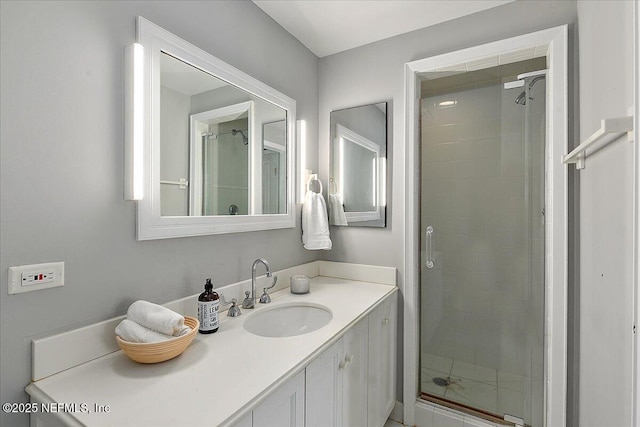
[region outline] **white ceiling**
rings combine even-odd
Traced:
[[[323,57],[380,40],[492,8],[515,0],[291,0],[253,0],[253,2],[319,57]]]

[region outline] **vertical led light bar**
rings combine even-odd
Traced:
[[[344,195],[344,191],[346,179],[345,180],[344,157],[344,138],[340,137],[339,142],[339,158],[338,193],[340,199],[343,204],[345,203]]]
[[[304,202],[306,187],[307,183],[306,178],[306,124],[305,120],[297,120],[297,138],[299,142],[299,200],[300,204]]]
[[[380,184],[380,206],[385,207],[386,205],[386,157],[382,157],[380,160],[380,177],[381,175]]]
[[[372,160],[372,205],[375,209],[377,205],[377,190],[378,188],[377,177],[376,168],[377,170],[376,160],[375,156]]]
[[[125,200],[141,200],[143,196],[143,171],[144,105],[144,49],[141,44],[135,43],[125,48],[125,163],[124,196]]]

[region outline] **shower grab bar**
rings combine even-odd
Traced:
[[[576,169],[585,169],[586,151],[587,149],[598,142],[603,141],[607,144],[617,139],[622,133],[628,133],[628,141],[633,143],[633,116],[627,116],[618,118],[602,119],[600,128],[586,140],[579,145],[567,155],[562,156],[562,160],[563,164],[576,163]]]
[[[188,181],[184,178],[180,178],[179,181],[175,181],[161,180],[160,183],[166,185],[176,185],[180,187],[180,189],[186,189],[188,186]]]
[[[426,230],[426,267],[430,269],[434,267],[434,263],[435,259],[434,260],[433,241],[433,235],[434,229],[432,226],[428,226]]]

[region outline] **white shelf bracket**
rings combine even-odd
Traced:
[[[593,145],[600,142],[607,144],[619,138],[622,134],[627,133],[627,138],[629,142],[634,142],[633,121],[633,116],[627,116],[618,118],[602,119],[600,128],[592,135],[568,154],[562,157],[563,164],[575,164],[577,169],[584,169],[586,165],[586,150]]]

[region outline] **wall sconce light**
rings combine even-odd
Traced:
[[[346,179],[345,175],[344,158],[344,147],[345,145],[344,138],[340,137],[339,140],[339,151],[338,158],[339,156],[338,172],[339,186],[338,195],[343,204],[345,201],[344,194],[344,190]]]
[[[299,185],[298,202],[303,204],[307,185],[306,166],[306,124],[305,120],[297,120],[296,124],[297,138],[299,142],[299,163],[298,167],[299,173]]]
[[[143,174],[144,170],[143,155],[144,131],[144,49],[141,44],[135,43],[125,48],[125,150],[124,157],[125,161],[124,194],[124,200],[141,200],[143,196]]]
[[[375,156],[372,160],[372,205],[375,209],[378,204],[377,198],[378,194],[377,195],[378,188],[377,181],[377,164]]]
[[[381,183],[380,188],[380,200],[379,202],[381,207],[386,207],[386,184],[387,186],[386,179],[386,157],[382,157],[380,160],[380,174],[381,178],[380,183]]]

